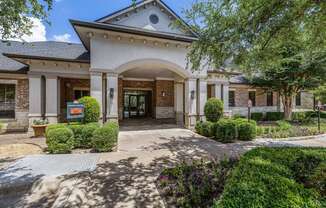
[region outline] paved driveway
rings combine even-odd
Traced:
[[[172,166],[181,161],[189,161],[195,158],[210,158],[220,159],[230,155],[236,157],[244,152],[254,147],[261,145],[302,145],[306,146],[312,143],[307,141],[283,142],[278,143],[266,141],[256,142],[246,142],[231,144],[221,144],[209,139],[200,136],[187,129],[183,129],[173,125],[167,124],[162,124],[159,126],[148,125],[133,127],[122,127],[119,137],[118,151],[113,153],[99,154],[93,155],[96,157],[97,165],[95,170],[66,175],[54,178],[44,178],[33,186],[27,195],[21,195],[13,200],[6,200],[7,207],[26,207],[32,206],[37,207],[164,207],[164,204],[155,186],[155,180],[163,168]],[[319,142],[326,147],[326,139],[321,137],[318,141],[313,140],[315,144]],[[63,162],[52,166],[60,170]]]

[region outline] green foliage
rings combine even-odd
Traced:
[[[298,122],[302,123],[305,122],[307,117],[306,112],[293,112],[292,115],[292,121]]]
[[[269,121],[274,121],[283,120],[284,118],[284,113],[282,112],[266,112],[266,120]]]
[[[230,160],[228,161],[221,161],[221,163],[199,161],[195,161],[191,164],[182,163],[174,168],[165,169],[158,178],[157,185],[167,199],[168,205],[167,207],[199,207],[203,208],[212,206],[215,198],[219,197],[223,190],[226,181],[237,161]]]
[[[89,123],[87,124],[76,124],[68,125],[68,129],[69,128],[73,131],[74,135],[74,141],[75,147],[82,148],[88,148],[92,147],[91,139],[92,139],[94,131],[100,127],[99,123]]]
[[[287,130],[291,129],[292,126],[291,125],[289,122],[282,120],[276,122],[278,126],[278,129],[281,131],[289,131]]]
[[[93,148],[97,151],[100,152],[107,152],[112,151],[113,147],[116,145],[118,137],[119,131],[119,125],[115,122],[109,122],[102,127],[94,131],[92,139]]]
[[[301,179],[301,175],[303,172],[305,177],[310,178],[318,171],[315,167],[318,167],[321,162],[326,160],[326,153],[324,149],[295,148],[257,148],[245,154],[241,159],[228,180],[222,195],[216,202],[213,207],[219,208],[258,207],[267,207],[271,208],[288,207],[292,207],[321,208],[322,194],[317,187],[315,190],[308,187]],[[316,177],[314,182],[320,184],[324,178]],[[303,163],[298,169],[296,166]]]
[[[240,114],[235,114],[231,117],[235,119],[240,118],[244,118],[246,117]]]
[[[264,118],[264,114],[260,112],[255,112],[251,113],[251,119],[257,121],[262,121]]]
[[[79,103],[84,104],[85,110],[84,109],[85,116],[83,120],[84,123],[87,123],[98,122],[100,118],[100,106],[96,99],[92,97],[87,96],[80,99],[79,98]]]
[[[48,147],[48,151],[51,153],[58,154],[70,153],[74,146],[74,141],[73,134],[72,130],[66,127],[60,127],[58,128],[53,128],[49,131],[47,132],[46,137],[46,143]]]
[[[46,138],[48,134],[48,133],[53,130],[55,129],[66,128],[66,124],[58,123],[60,124],[53,124],[47,125],[45,133]]]
[[[309,174],[308,177],[309,177],[307,181],[308,186],[313,188],[318,192],[320,193],[321,197],[323,197],[325,201],[326,199],[326,163],[325,159],[324,161],[320,163],[316,169],[315,168],[312,175]]]
[[[223,102],[219,99],[214,98],[210,98],[206,103],[204,107],[204,111],[207,121],[213,122],[217,122],[223,115],[223,110],[224,106]]]
[[[257,132],[257,125],[255,121],[248,122],[248,120],[244,119],[239,119],[235,122],[237,122],[237,127],[238,139],[244,141],[250,141],[256,138]]]
[[[4,125],[3,124],[3,123],[0,122],[0,129],[1,131]]]
[[[29,35],[31,33],[30,29],[32,28],[33,24],[31,17],[44,20],[48,17],[48,13],[52,8],[53,0],[28,0],[24,1],[18,0],[0,0],[0,9],[1,13],[0,18],[0,39],[7,39],[20,38],[25,34]]]
[[[227,143],[234,142],[237,138],[237,125],[235,120],[233,119],[222,119],[216,123],[215,127],[216,139],[221,142]]]
[[[313,90],[312,91],[312,92],[314,95],[316,99],[317,100],[323,102],[321,103],[326,103],[326,85],[324,84],[322,85],[317,88]]]
[[[213,137],[214,136],[213,129],[213,125],[214,123],[207,121],[209,122],[205,122],[199,121],[198,123],[197,121],[195,128],[197,133],[203,136],[209,137]]]

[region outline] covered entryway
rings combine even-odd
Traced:
[[[123,93],[123,119],[124,119],[147,118],[152,116],[152,91],[142,90],[124,90]]]

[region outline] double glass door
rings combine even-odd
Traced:
[[[125,91],[124,94],[124,118],[139,118],[148,116],[149,110],[149,102],[150,92],[146,91]]]

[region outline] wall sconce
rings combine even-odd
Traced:
[[[109,94],[111,99],[114,98],[114,88],[110,88],[110,90]]]
[[[195,90],[193,90],[190,92],[191,98],[192,100],[195,99]]]
[[[166,96],[166,92],[164,91],[161,92],[162,97],[165,97]]]

